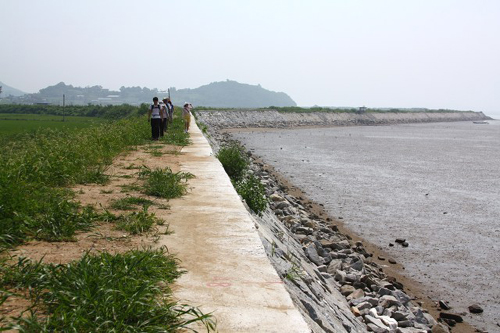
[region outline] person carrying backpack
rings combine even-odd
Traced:
[[[162,119],[162,115],[163,111],[162,108],[158,102],[158,97],[154,97],[153,100],[153,104],[150,105],[148,113],[148,120],[151,124],[152,138],[152,140],[156,141],[159,139],[160,133],[160,128]]]
[[[174,107],[170,99],[171,98],[165,98],[164,97],[163,102],[165,106],[165,118],[163,119],[164,129],[166,131],[169,123],[172,124],[173,122],[173,117]]]

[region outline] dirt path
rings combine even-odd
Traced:
[[[180,152],[181,147],[162,144],[148,144],[117,157],[106,173],[111,176],[108,185],[78,185],[73,189],[76,195],[74,199],[84,205],[90,205],[99,210],[106,209],[115,214],[124,214],[128,213],[110,208],[111,203],[116,200],[131,196],[147,198],[155,203],[147,211],[163,216],[169,206],[168,200],[145,196],[136,188],[139,184],[138,173],[143,165],[150,168],[169,167],[176,173],[179,169],[181,157]],[[168,226],[157,226],[154,231],[143,235],[131,235],[124,231],[116,230],[114,224],[103,222],[95,226],[91,231],[78,233],[75,237],[75,241],[69,242],[54,242],[32,241],[16,248],[11,254],[16,256],[29,258],[37,261],[43,258],[44,263],[64,264],[80,258],[86,251],[97,252],[122,253],[132,249],[154,246]],[[9,297],[0,310],[0,314],[10,317],[18,315],[29,305],[27,300],[16,297]]]
[[[31,242],[17,248],[14,254],[37,260],[41,258],[47,263],[65,263],[80,258],[85,251],[105,251],[116,253],[146,246],[165,246],[180,259],[182,268],[188,271],[174,285],[174,295],[181,303],[199,307],[205,313],[212,312],[216,319],[218,332],[308,332],[309,328],[294,305],[282,282],[267,257],[251,216],[247,211],[217,159],[213,156],[210,146],[194,122],[190,133],[193,144],[183,148],[156,143],[140,147],[117,158],[107,172],[112,177],[109,185],[80,185],[74,188],[78,202],[118,214],[126,213],[109,208],[113,201],[130,196],[143,197],[155,202],[148,210],[167,223],[147,235],[135,236],[116,230],[111,223],[102,223],[89,232],[77,234],[75,242]],[[196,177],[189,180],[189,193],[184,197],[168,201],[143,195],[138,188],[138,173],[143,165],[152,169],[169,167],[175,172],[180,171],[193,173]],[[21,299],[11,298],[3,305],[2,314],[9,316],[17,314],[27,306]],[[167,227],[174,234],[164,235]]]

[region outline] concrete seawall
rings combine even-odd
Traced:
[[[464,121],[479,121],[491,119],[481,112],[463,111],[465,112],[371,112],[363,113],[341,112],[310,112],[306,113],[286,112],[285,113],[274,110],[201,110],[196,112],[198,120],[216,129],[233,128],[282,128],[304,126],[342,126],[377,125],[407,123],[441,122]]]

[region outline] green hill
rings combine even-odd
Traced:
[[[285,93],[266,90],[259,85],[250,85],[228,80],[220,82],[215,82],[193,89],[182,89],[170,88],[173,104],[180,105],[187,100],[195,106],[233,108],[254,108],[274,106],[279,107],[297,106],[295,102]],[[85,105],[89,104],[114,105],[128,104],[137,105],[144,103],[151,103],[153,96],[161,98],[166,97],[167,93],[156,88],[152,89],[137,87],[121,87],[119,91],[113,91],[100,86],[84,87],[77,87],[60,82],[58,84],[41,89],[38,93],[25,95],[20,91],[21,96],[17,95],[9,96],[10,90],[5,90],[2,96],[4,102],[27,104],[45,103],[58,105],[62,104],[62,96],[65,96],[66,105]]]
[[[1,98],[9,96],[21,96],[25,94],[27,94],[26,93],[22,91],[4,84],[3,82],[0,82],[0,86],[2,87],[2,91],[0,95],[0,99]]]
[[[273,106],[296,106],[296,104],[286,93],[270,91],[263,88],[259,85],[252,85],[239,83],[235,81],[226,80],[228,81],[214,82],[195,89],[178,89],[172,88],[171,91],[172,100],[177,104],[187,101],[196,106],[218,107],[227,108],[257,108]]]

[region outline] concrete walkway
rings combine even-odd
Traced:
[[[193,144],[182,149],[181,171],[193,173],[197,178],[189,180],[190,189],[188,194],[182,198],[171,201],[171,210],[167,219],[173,234],[165,237],[162,243],[181,260],[181,266],[188,271],[177,281],[173,295],[182,302],[198,307],[205,313],[212,312],[216,319],[218,332],[311,332],[299,312],[295,307],[282,282],[267,257],[252,218],[240,200],[222,166],[214,155],[209,144],[193,120],[190,133]]]

